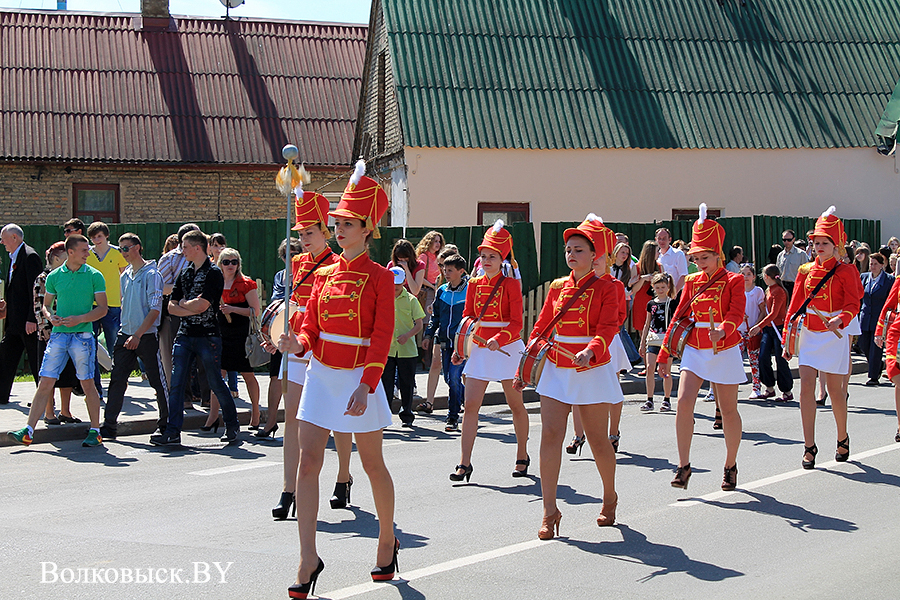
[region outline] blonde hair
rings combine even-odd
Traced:
[[[653,275],[650,282],[651,286],[652,286],[658,283],[663,283],[667,284],[668,288],[667,294],[671,299],[676,297],[673,280],[670,274],[660,272]]]
[[[237,259],[239,263],[236,270],[235,279],[243,277],[242,268],[242,261],[239,251],[233,248],[227,247],[222,250],[216,265],[222,270],[222,261],[228,259]]]
[[[433,230],[426,233],[417,245],[415,249],[416,256],[417,258],[425,252],[430,250],[431,245],[436,237],[440,237],[441,243],[441,247],[436,254],[439,254],[444,247],[446,243],[444,236],[439,232]]]

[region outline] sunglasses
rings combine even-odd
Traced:
[[[782,241],[785,242],[790,242],[794,241],[794,238],[782,238]]]
[[[65,229],[64,230],[64,234],[68,235],[73,233],[78,230],[71,228],[67,228]]]
[[[221,261],[220,261],[223,266],[227,266],[232,265],[237,266],[240,264],[240,260],[236,259],[226,259]]]
[[[135,247],[135,245],[120,245],[120,250],[123,252],[127,252],[131,250],[131,249]]]

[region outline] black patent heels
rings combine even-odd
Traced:
[[[332,509],[346,508],[350,502],[350,493],[353,481],[352,475],[347,482],[336,482],[333,495],[330,499],[330,505]]]
[[[573,455],[577,453],[580,456],[584,445],[586,441],[586,437],[583,435],[581,436],[574,436],[572,441],[565,449],[567,454]]]
[[[275,439],[275,434],[278,430],[278,424],[276,423],[271,429],[267,430],[261,428],[254,434],[256,438],[270,438]]]
[[[516,469],[512,472],[512,477],[520,478],[528,476],[528,468],[530,465],[530,456],[526,455],[526,459],[516,461],[516,466],[524,465],[524,469],[520,470]]]
[[[457,465],[455,472],[451,473],[449,477],[451,481],[458,482],[465,480],[468,484],[473,470],[472,464],[468,465]],[[458,472],[462,469],[462,473]]]
[[[802,469],[809,470],[814,469],[816,460],[816,456],[818,452],[818,447],[814,444],[811,446],[805,446],[804,453],[804,459],[802,462]],[[808,454],[811,456],[811,460],[805,460],[805,455]]]
[[[317,567],[311,575],[310,580],[306,583],[301,584],[299,583],[291,585],[288,589],[289,598],[303,600],[307,599],[309,594],[314,592],[318,577],[323,570],[325,565],[320,557]]]
[[[207,432],[212,431],[215,433],[217,433],[219,427],[222,423],[221,417],[218,417],[215,422],[209,425],[205,425],[200,427],[200,431]]]
[[[400,546],[399,540],[395,536],[395,541],[392,561],[389,565],[382,567],[377,566],[372,569],[370,573],[373,581],[389,581],[394,578],[395,574],[399,572],[398,563],[398,554]]]
[[[296,507],[295,496],[293,492],[282,492],[279,502],[272,510],[272,515],[275,520],[286,520],[290,511],[292,517],[296,515]]]

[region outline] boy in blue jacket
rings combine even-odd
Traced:
[[[449,387],[448,414],[445,431],[458,431],[458,422],[460,409],[464,400],[464,386],[461,379],[465,362],[454,366],[451,361],[454,349],[454,338],[458,330],[465,304],[468,276],[466,272],[466,260],[458,254],[444,258],[442,270],[447,283],[440,286],[436,293],[431,319],[425,333],[422,345],[425,352],[429,351],[436,335],[442,351],[442,370],[444,378]]]

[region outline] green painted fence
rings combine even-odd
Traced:
[[[766,216],[758,215],[753,217],[753,225],[755,236],[755,253],[759,269],[768,264],[768,256],[770,249],[773,244],[783,245],[782,238],[783,230],[792,229],[800,239],[814,227],[816,219],[807,217],[773,216]],[[881,239],[881,221],[865,219],[843,219],[847,239],[867,242],[874,252],[886,241]]]

